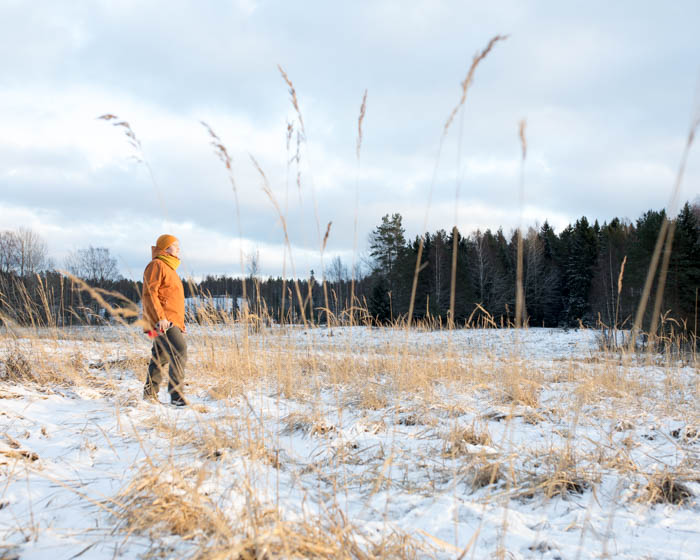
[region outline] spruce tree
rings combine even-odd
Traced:
[[[377,275],[368,302],[368,310],[371,316],[379,323],[386,323],[390,321],[391,317],[391,306],[388,285],[383,275]]]
[[[590,314],[589,295],[593,273],[593,267],[597,257],[598,241],[595,228],[589,225],[588,219],[584,216],[576,222],[572,229],[570,225],[566,231],[566,239],[567,259],[565,269],[565,273],[567,292],[566,318],[569,325],[574,326],[581,320],[586,324],[590,324],[594,321]]]
[[[668,280],[669,300],[668,304],[677,312],[680,318],[686,320],[688,328],[695,329],[696,317],[696,299],[700,286],[700,224],[690,204],[686,202],[676,220],[676,227]]]

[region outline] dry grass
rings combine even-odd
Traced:
[[[3,369],[2,374],[2,379],[7,381],[16,383],[31,382],[35,382],[39,379],[32,373],[32,367],[29,360],[21,350],[16,346],[7,352],[2,362]]]
[[[682,505],[688,502],[694,497],[692,491],[684,484],[683,477],[669,472],[664,472],[650,476],[647,483],[642,492],[641,500],[653,504],[665,504]]]
[[[266,464],[275,468],[281,468],[281,464],[278,451],[270,447],[271,443],[269,435],[263,432],[258,425],[253,424],[249,418],[228,417],[218,418],[216,422],[209,422],[203,419],[194,429],[190,426],[180,426],[158,416],[153,416],[145,421],[145,425],[159,434],[175,446],[195,449],[200,457],[207,460],[218,460],[231,454],[236,454],[243,457]],[[322,425],[315,426],[319,431],[323,429]]]
[[[447,458],[455,458],[461,456],[470,455],[475,453],[474,446],[491,446],[493,442],[489,433],[485,430],[477,430],[473,425],[467,428],[455,426],[451,431],[443,436],[444,443],[443,456]]]
[[[538,457],[536,464],[540,467],[536,473],[523,473],[514,494],[520,498],[533,499],[539,492],[548,500],[557,497],[565,498],[574,495],[580,495],[593,486],[597,477],[585,467],[580,464],[579,460],[572,451],[552,449],[545,455]]]
[[[318,341],[286,336],[284,331],[264,328],[254,335],[241,323],[218,328],[193,329],[189,336],[188,393],[215,399],[209,407],[202,407],[195,423],[179,423],[157,414],[143,420],[140,429],[170,443],[171,451],[165,456],[149,456],[150,463],[113,500],[111,507],[122,533],[152,536],[155,545],[164,533],[191,543],[192,558],[424,558],[431,550],[426,541],[389,531],[374,539],[338,511],[306,519],[289,519],[275,503],[259,495],[254,481],[262,473],[296,473],[300,480],[312,479],[329,503],[353,489],[369,497],[381,492],[405,491],[427,496],[437,494],[459,480],[477,500],[512,499],[575,499],[597,487],[601,477],[614,473],[631,484],[641,471],[631,454],[646,441],[644,434],[689,448],[697,444],[697,421],[688,416],[684,425],[662,433],[640,429],[635,402],[658,402],[659,394],[688,393],[687,380],[670,367],[663,382],[651,382],[634,359],[622,364],[614,354],[558,360],[547,367],[532,367],[526,358],[495,350],[380,345],[359,352],[341,334]],[[94,389],[125,407],[138,406],[139,399],[123,400],[119,378],[144,377],[149,345],[134,346],[123,337],[97,341],[95,346],[130,347],[119,354],[105,350],[98,360],[90,343],[60,349],[57,335],[6,340],[3,369],[12,373],[2,394],[12,397],[12,386],[66,384]],[[653,476],[636,490],[640,503],[668,503],[684,508],[693,501],[692,484],[698,469],[687,463],[666,476]],[[433,457],[404,455],[398,447],[373,447],[342,440],[344,418],[351,417],[356,432],[393,439],[395,432],[437,443]],[[234,474],[236,492],[247,497],[241,511],[222,510],[218,496],[202,490],[239,459],[245,467]],[[323,457],[305,465],[281,451],[279,437],[303,434]],[[513,449],[509,437],[514,429],[538,431],[560,443],[541,449]],[[604,425],[605,439],[585,453],[575,452],[579,427],[598,424]],[[286,401],[287,408],[272,431],[258,396]],[[185,467],[176,459],[181,452],[202,464],[195,469]],[[20,456],[14,448],[4,461],[32,462],[31,456]],[[415,481],[403,480],[395,473],[421,473]],[[520,453],[531,465],[518,465]],[[220,411],[210,419],[206,408]],[[348,469],[361,469],[362,474],[348,474]],[[337,410],[320,405],[335,402]],[[481,358],[465,360],[465,353]]]
[[[6,434],[5,437],[5,442],[0,441],[0,466],[9,464],[10,461],[17,460],[33,462],[38,461],[39,457],[37,453],[26,448],[20,443],[18,441]]]
[[[471,486],[474,490],[480,489],[500,481],[505,478],[501,464],[497,462],[491,462],[484,460],[477,460],[472,465],[471,473],[469,479]]]
[[[506,382],[501,387],[497,387],[491,392],[495,393],[497,403],[515,406],[526,406],[534,409],[540,407],[539,394],[541,387],[539,382],[521,377],[517,378],[509,376]]]
[[[298,413],[292,413],[281,420],[285,427],[281,433],[286,435],[298,432],[310,436],[322,436],[336,431],[337,427],[319,416],[310,414],[297,412]]]
[[[191,559],[233,559],[330,558],[364,559],[377,558],[418,558],[420,550],[426,549],[408,536],[394,531],[367,543],[365,537],[359,538],[358,528],[349,523],[341,511],[328,511],[325,516],[299,521],[285,521],[275,508],[262,504],[244,487],[242,491],[249,494],[245,506],[234,519],[227,515],[202,491],[201,484],[207,476],[200,470],[191,469],[183,471],[169,467],[138,476],[108,504],[123,529],[131,533],[149,535],[156,543],[165,535],[174,535],[198,545],[196,551],[191,555]]]
[[[183,471],[166,466],[138,476],[116,496],[115,501],[108,504],[124,529],[130,533],[147,534],[155,538],[164,532],[190,540],[200,536],[209,536],[220,533],[229,534],[228,521],[215,504],[200,492],[199,486],[204,479],[203,473],[192,470]]]
[[[407,535],[393,532],[370,544],[369,549],[359,543],[353,526],[347,524],[341,513],[329,522],[323,519],[311,520],[304,522],[290,522],[280,521],[271,516],[270,522],[259,528],[257,532],[239,539],[234,542],[208,546],[195,556],[195,560],[242,560],[307,559],[327,559],[368,560],[374,558],[416,559],[426,549]]]
[[[0,381],[16,384],[29,384],[50,391],[52,387],[80,385],[85,383],[87,365],[84,361],[81,353],[77,350],[71,353],[57,352],[43,344],[31,339],[20,342],[15,339],[4,339],[4,345],[0,346]]]

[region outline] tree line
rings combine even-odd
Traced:
[[[448,233],[443,229],[407,240],[401,214],[385,215],[369,236],[369,258],[365,272],[352,274],[338,256],[318,278],[311,270],[308,279],[260,278],[257,263],[249,264],[247,277],[207,276],[198,282],[184,280],[185,296],[205,303],[190,310],[192,319],[209,319],[224,312],[214,303],[222,297],[234,303],[224,308],[229,315],[244,312],[273,323],[386,323],[407,320],[416,268],[418,272],[411,320],[445,324],[498,326],[515,324],[518,231],[478,230],[464,237],[456,228]],[[659,232],[665,220],[675,227],[661,311],[667,323],[697,333],[698,289],[700,282],[700,205],[686,203],[677,216],[669,218],[664,211],[649,210],[633,223],[617,217],[602,225],[583,216],[557,234],[547,222],[522,232],[524,315],[528,325],[549,327],[592,326],[629,327],[638,306]],[[120,310],[140,301],[141,283],[119,277],[116,259],[104,247],[89,247],[70,253],[63,266],[79,281],[56,272],[40,236],[26,229],[15,232],[0,232],[0,315],[27,324],[31,315],[49,324],[72,324],[109,319],[102,301]],[[422,241],[422,263],[415,264]],[[454,317],[449,316],[451,299],[454,303]],[[132,305],[131,318],[139,311]],[[455,248],[456,254],[453,284],[452,279]],[[650,310],[644,318],[649,325]],[[652,293],[659,281],[655,278]]]
[[[664,210],[646,212],[633,223],[619,218],[600,224],[583,216],[557,234],[546,221],[541,227],[531,227],[522,233],[524,312],[529,326],[562,327],[582,325],[630,326],[638,306],[658,235],[665,220],[670,220],[675,227],[662,305],[665,318],[696,332],[698,288],[700,284],[700,206],[686,203],[677,216],[669,219]],[[447,322],[453,288],[455,324],[463,324],[476,316],[483,316],[496,325],[514,324],[515,318],[517,250],[517,230],[507,235],[500,229],[476,231],[465,237],[456,230],[425,233],[414,304],[414,319],[432,318]],[[369,312],[382,321],[392,321],[409,313],[415,268],[421,237],[406,240],[400,213],[385,216],[370,236],[370,253],[373,264],[370,279]],[[454,287],[452,283],[452,256],[455,246],[457,253]],[[658,284],[658,271],[651,292]]]
[[[24,325],[42,325],[55,326],[89,324],[109,320],[108,306],[123,311],[126,319],[130,320],[137,315],[137,303],[140,299],[141,284],[125,279],[119,274],[117,261],[108,248],[90,246],[70,252],[59,267],[48,255],[47,244],[39,234],[28,228],[20,228],[15,231],[0,231],[0,325],[8,320]],[[70,273],[64,275],[59,269]]]

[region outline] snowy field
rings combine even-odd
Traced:
[[[700,378],[696,361],[601,352],[596,331],[538,329],[413,332],[360,328],[268,330],[248,335],[240,328],[191,326],[188,333],[187,410],[140,400],[150,343],[138,333],[122,328],[0,333],[0,559],[222,558],[457,558],[574,559],[579,558],[700,559]]]

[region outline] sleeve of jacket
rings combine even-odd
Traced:
[[[146,268],[144,272],[142,300],[143,304],[144,315],[153,321],[166,320],[166,316],[158,297],[158,292],[164,277],[162,268],[163,264],[155,259]]]

